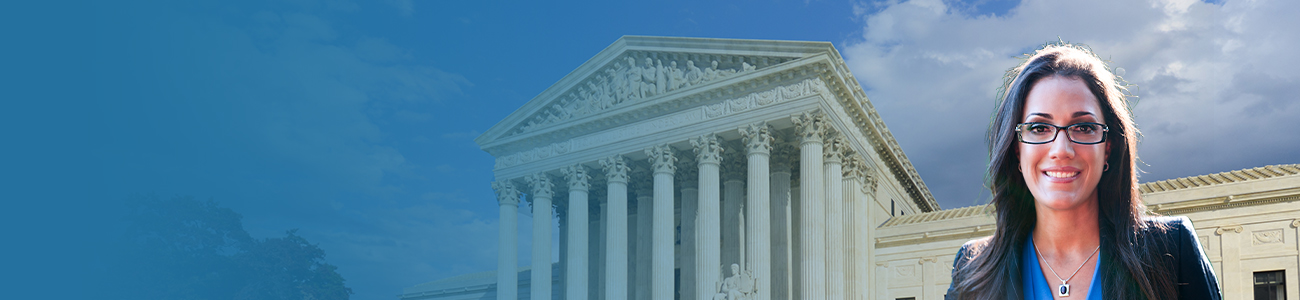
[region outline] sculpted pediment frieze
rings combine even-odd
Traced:
[[[621,107],[652,100],[671,94],[676,91],[701,86],[731,78],[798,58],[796,57],[767,57],[715,54],[634,51],[618,56],[604,66],[570,87],[512,129],[506,136],[512,136],[530,133],[572,120],[594,115]]]

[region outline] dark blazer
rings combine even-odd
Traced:
[[[1149,225],[1162,224],[1169,229],[1164,232],[1153,230],[1144,238],[1154,238],[1159,246],[1149,250],[1156,251],[1152,257],[1163,257],[1169,259],[1169,263],[1152,262],[1154,264],[1170,268],[1175,280],[1178,294],[1177,299],[1220,300],[1222,297],[1213,268],[1203,251],[1190,220],[1185,217],[1153,217],[1145,220]],[[954,261],[953,280],[944,299],[959,299],[954,287],[961,279],[958,271],[968,263],[971,258],[966,255],[968,248],[981,240],[974,240],[967,243],[960,248]],[[1133,283],[1116,282],[1107,273],[1118,271],[1118,263],[1111,259],[1104,259],[1100,261],[1098,280],[1107,286],[1120,285],[1132,287]],[[1015,276],[1013,282],[1013,293],[1020,293],[1021,289],[1020,276]],[[1023,296],[1013,296],[1014,299],[1023,299]],[[1014,273],[1020,273],[1017,269]]]

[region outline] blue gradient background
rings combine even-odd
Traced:
[[[471,140],[623,35],[648,35],[830,41],[843,51],[846,44],[863,43],[868,16],[896,3],[756,1],[736,2],[689,1],[556,3],[529,1],[129,1],[0,3],[0,131],[3,135],[0,163],[0,221],[0,291],[6,299],[107,297],[96,292],[114,271],[103,267],[114,258],[97,251],[120,225],[124,200],[133,195],[186,196],[213,200],[243,215],[245,228],[256,238],[275,237],[290,229],[324,249],[358,299],[394,299],[405,287],[449,276],[495,269],[497,204],[490,188],[492,159]],[[981,147],[963,147],[976,166],[957,179],[927,157],[943,155],[894,132],[945,209],[978,203]],[[1281,152],[1143,176],[1155,180],[1298,161],[1295,154]],[[1008,15],[1019,1],[948,1],[950,14],[989,18]],[[923,122],[891,117],[882,105],[882,114],[891,128],[925,128]],[[527,214],[521,220],[521,249],[529,249]]]

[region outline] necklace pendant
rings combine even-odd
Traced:
[[[1064,283],[1058,286],[1057,295],[1059,297],[1068,297],[1069,295],[1070,289],[1070,285],[1068,284],[1064,284]]]

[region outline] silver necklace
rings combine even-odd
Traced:
[[[1087,262],[1091,260],[1091,258],[1097,254],[1100,246],[1097,247],[1094,251],[1068,278],[1062,279],[1054,270],[1046,259],[1042,257],[1041,253],[1037,249],[1036,241],[1034,241],[1034,250],[1037,255],[1044,263],[1058,280],[1062,282],[1057,289],[1057,297],[1069,297],[1070,287],[1068,283]]]

